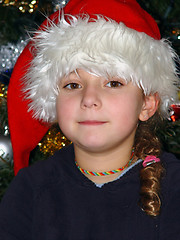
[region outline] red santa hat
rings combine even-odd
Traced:
[[[56,118],[55,104],[58,93],[57,87],[59,79],[70,72],[79,68],[92,72],[98,75],[109,76],[118,76],[123,77],[127,81],[134,81],[137,85],[143,89],[145,94],[158,92],[161,100],[161,111],[165,113],[170,103],[174,98],[176,94],[176,88],[173,84],[177,82],[176,69],[174,62],[175,54],[166,40],[160,40],[160,33],[157,25],[154,19],[145,11],[140,6],[135,0],[70,0],[64,9],[53,14],[44,22],[21,54],[15,66],[10,82],[8,90],[8,108],[9,124],[14,157],[14,165],[15,175],[22,168],[28,166],[30,153],[37,145]]]

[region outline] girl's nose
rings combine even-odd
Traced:
[[[102,103],[100,98],[100,94],[96,87],[88,87],[85,89],[84,90],[82,94],[81,107],[84,108],[95,108],[97,109],[101,107]]]

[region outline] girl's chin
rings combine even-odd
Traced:
[[[83,151],[94,153],[103,153],[110,150],[111,148],[110,144],[108,147],[106,144],[98,143],[85,143],[87,144],[83,143],[84,144],[78,143],[74,143],[75,148],[78,148],[82,150]]]

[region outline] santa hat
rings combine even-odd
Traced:
[[[57,87],[59,79],[78,68],[106,77],[115,76],[123,77],[127,81],[134,81],[147,94],[158,92],[161,100],[161,113],[166,114],[168,107],[176,96],[176,90],[175,83],[177,82],[176,69],[174,61],[175,54],[167,41],[161,40],[159,30],[155,21],[147,12],[143,10],[135,0],[70,0],[63,11],[59,11],[55,13],[46,20],[39,29],[21,54],[15,66],[10,82],[8,92],[8,104],[9,124],[14,156],[14,164],[15,174],[20,168],[28,166],[29,156],[31,150],[37,145],[48,129],[51,123],[56,122],[56,113],[55,104],[58,93]]]

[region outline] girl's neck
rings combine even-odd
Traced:
[[[84,151],[80,148],[76,146],[74,146],[75,152],[75,158],[79,167],[85,170],[95,172],[105,172],[118,169],[123,167],[128,163],[131,158],[132,152],[132,146],[127,149],[118,149],[118,151],[112,151],[101,153],[95,153]],[[125,169],[124,170],[114,174],[103,176],[94,176],[85,174],[85,176],[89,178],[92,181],[99,184],[104,183],[106,183],[115,180]]]

